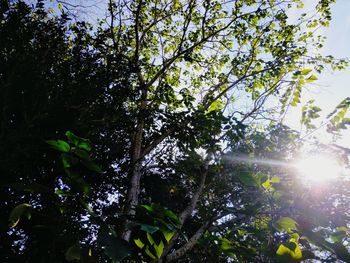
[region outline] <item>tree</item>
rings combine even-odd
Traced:
[[[223,262],[231,261],[267,262],[288,259],[297,261],[313,254],[305,248],[317,249],[301,237],[304,233],[318,247],[347,262],[349,255],[342,243],[346,231],[340,229],[341,237],[334,245],[326,240],[328,236],[313,235],[314,223],[301,227],[303,209],[294,205],[294,200],[304,188],[295,186],[287,169],[231,161],[229,157],[246,155],[283,161],[291,158],[297,145],[297,134],[284,126],[266,122],[265,116],[268,112],[268,98],[273,97],[281,100],[282,109],[298,103],[304,86],[315,80],[326,63],[341,70],[346,61],[309,55],[309,45],[319,38],[310,31],[319,26],[326,26],[330,20],[330,1],[319,1],[314,16],[302,15],[296,24],[289,23],[288,14],[290,8],[301,5],[301,1],[176,1],[109,1],[108,19],[93,32],[85,22],[71,23],[63,9],[61,17],[48,14],[41,0],[34,10],[22,2],[4,2],[1,9],[2,18],[1,33],[8,41],[2,41],[1,56],[2,117],[2,141],[10,150],[16,145],[24,151],[2,151],[3,169],[9,179],[3,182],[3,213],[10,216],[13,225],[22,224],[24,232],[13,230],[12,235],[22,236],[19,251],[12,253],[10,248],[15,240],[10,234],[5,252],[8,261],[17,261],[20,255],[35,262],[74,260],[101,262],[115,260],[172,262],[181,260]],[[260,117],[264,119],[265,131],[259,133],[254,127]],[[47,140],[52,147],[61,152],[60,158],[41,140]],[[74,134],[90,139],[95,147],[91,154],[90,142]],[[332,228],[346,226],[328,221]],[[12,126],[17,127],[18,133],[10,133]],[[312,116],[305,115],[304,122],[308,123]]]

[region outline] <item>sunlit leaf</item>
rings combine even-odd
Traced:
[[[306,75],[310,73],[312,70],[313,69],[303,69],[301,72],[302,75]]]
[[[145,244],[139,239],[134,239],[134,243],[141,249],[143,248]]]
[[[318,80],[318,78],[314,75],[312,75],[306,79],[306,82],[312,82],[316,80]]]
[[[262,187],[263,185],[264,189],[268,190],[272,187],[270,181],[271,180],[266,180],[263,184],[262,182]]]
[[[167,242],[169,242],[173,236],[174,236],[175,232],[167,229],[162,229],[161,231],[163,235]]]
[[[293,230],[297,230],[297,222],[291,218],[287,217],[283,217],[281,218],[275,222],[274,222],[273,226],[280,232],[285,231],[289,233],[289,232],[293,232]]]
[[[277,250],[276,253],[276,254],[281,256],[288,255],[294,260],[301,260],[303,256],[302,253],[302,252],[297,242],[296,243],[294,239],[291,239],[289,243],[285,243],[280,245]]]
[[[214,103],[213,101],[209,107],[207,112],[209,113],[213,111],[217,111],[221,109],[222,108],[222,104],[221,101],[217,100],[214,101]]]
[[[272,183],[280,183],[280,178],[275,176],[271,178],[270,181]]]
[[[148,240],[151,245],[155,244],[155,242],[152,236],[150,236],[152,235],[147,232],[147,238]]]
[[[45,142],[51,146],[51,148],[52,148],[59,151],[64,152],[68,152],[70,151],[70,147],[68,143],[62,140],[48,140]]]
[[[164,249],[164,244],[161,240],[160,242],[158,245],[155,243],[153,244],[154,250],[155,248],[157,258],[160,258],[163,253]]]

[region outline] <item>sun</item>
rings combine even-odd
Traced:
[[[317,153],[310,153],[308,154],[304,154],[299,157],[294,164],[294,168],[296,168],[298,176],[303,180],[314,183],[327,181],[335,179],[341,174],[341,166],[338,161],[335,157],[329,154]]]

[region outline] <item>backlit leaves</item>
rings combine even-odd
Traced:
[[[327,116],[328,119],[329,117],[329,122],[330,122],[327,127],[327,131],[331,133],[337,132],[341,129],[346,129],[349,124],[350,126],[350,118],[345,117],[348,111],[350,104],[350,98],[346,98],[338,105],[337,105],[336,109]]]
[[[281,244],[276,252],[277,255],[283,256],[287,255],[294,261],[300,261],[302,258],[303,257],[302,252],[298,244],[294,238],[290,239],[288,243]]]
[[[54,149],[62,152],[68,152],[70,151],[70,147],[68,143],[62,140],[49,140],[45,141]]]
[[[281,232],[284,231],[288,233],[293,233],[293,231],[298,229],[297,224],[297,222],[291,218],[287,217],[283,217],[281,218],[272,224],[277,230]]]

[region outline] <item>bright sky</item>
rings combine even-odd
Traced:
[[[311,98],[315,99],[315,104],[322,108],[322,118],[328,114],[346,97],[350,97],[350,66],[347,70],[340,72],[331,72],[331,70],[326,70],[320,75],[316,76],[320,79],[315,84],[315,91],[310,87],[302,102],[305,102]],[[324,55],[332,55],[337,58],[350,58],[350,0],[338,0],[332,7],[332,21],[329,27],[319,32],[327,37],[322,53]],[[295,129],[300,130],[301,107],[297,107],[290,110],[286,117],[286,123]],[[350,126],[349,129],[343,132],[343,138],[336,142],[344,147],[350,148]],[[312,134],[315,135],[325,142],[331,138],[325,134],[325,128],[321,128],[316,132]],[[317,1],[313,0],[306,0],[305,10],[309,10],[314,7]],[[292,18],[298,14],[291,14]],[[350,117],[349,112],[346,117]],[[306,12],[300,10],[297,12]]]
[[[285,119],[285,123],[294,129],[301,131],[300,118],[301,120],[301,108],[304,103],[311,99],[315,99],[315,104],[322,108],[320,121],[326,116],[346,97],[350,97],[350,68],[341,72],[333,72],[330,70],[325,70],[321,75],[317,75],[319,80],[314,82],[313,86],[309,87],[307,92],[304,92],[301,105],[295,108],[290,107]],[[329,27],[317,32],[327,37],[322,53],[324,55],[332,55],[337,58],[350,58],[350,0],[338,0],[332,7],[332,21]],[[95,7],[95,13],[92,13],[90,8],[85,18],[94,22],[99,17],[104,17],[105,11],[106,0],[76,0],[74,3],[84,7]],[[304,0],[305,5],[303,9],[297,9],[290,12],[290,22],[296,22],[300,14],[314,9],[318,0]],[[325,125],[312,134],[316,136],[325,143],[329,143],[332,137],[325,132]],[[336,142],[344,147],[350,148],[350,126],[348,130],[343,131],[343,138]],[[345,117],[350,117],[350,113]],[[311,135],[306,137],[311,137]]]

